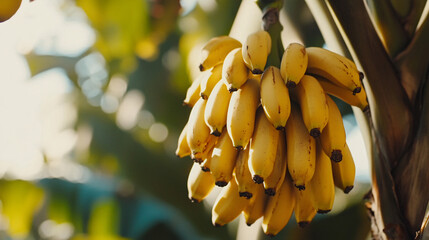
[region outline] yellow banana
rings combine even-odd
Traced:
[[[275,196],[269,197],[267,205],[265,209],[262,227],[265,234],[273,236],[278,234],[287,224],[291,216],[296,204],[294,189],[290,180],[289,176],[286,176],[281,184],[279,191]]]
[[[187,130],[186,135],[188,144],[191,150],[192,154],[202,153],[209,138],[210,134],[210,130],[206,124],[204,120],[204,114],[206,103],[206,101],[200,98],[192,109],[189,117]]]
[[[292,178],[294,184],[299,190],[303,190],[306,188],[306,184],[310,181],[313,176],[315,169],[316,148],[315,139],[310,136],[303,122],[301,114],[297,105],[293,105],[291,113],[285,129],[287,146],[287,169]]]
[[[360,79],[359,72],[354,64],[350,60],[346,60],[340,55],[325,49],[317,47],[308,47],[306,49],[308,56],[308,60],[307,73],[312,74],[319,75],[338,85],[346,88],[353,92],[353,94],[359,93],[361,91],[362,87]]]
[[[311,136],[317,138],[323,130],[327,123],[329,118],[329,111],[328,106],[326,102],[326,97],[325,93],[323,89],[319,83],[316,78],[308,75],[304,75],[301,80],[299,85],[295,88],[293,92],[297,99],[301,108],[302,116],[305,124]]]
[[[186,124],[180,134],[178,140],[177,148],[175,152],[176,156],[177,156],[180,158],[182,158],[191,154],[191,151],[187,142],[186,131],[187,133],[187,124]]]
[[[354,186],[355,172],[355,165],[349,148],[347,144],[346,143],[345,147],[342,152],[343,152],[343,157],[342,161],[337,163],[333,162],[332,165],[332,169],[335,186],[336,186],[344,191],[344,193],[348,193],[352,190]]]
[[[247,67],[251,70],[253,74],[261,74],[264,70],[267,60],[268,56],[271,51],[271,38],[268,32],[261,30],[256,32],[249,35],[246,40],[242,48],[242,53],[243,59]]]
[[[290,114],[290,103],[289,92],[281,76],[280,71],[277,67],[269,66],[264,72],[262,76],[260,91],[261,99],[261,103],[268,119],[272,123],[275,128],[279,130],[284,129],[287,120]]]
[[[249,169],[252,175],[253,181],[259,184],[263,182],[265,178],[269,176],[273,170],[278,142],[280,132],[276,130],[266,117],[261,107],[256,114],[256,118],[255,129],[252,137],[250,143],[249,157],[248,161]]]
[[[359,107],[363,112],[364,112],[368,111],[369,107],[365,90],[362,87],[361,92],[360,92],[354,95],[349,90],[342,87],[334,84],[325,79],[318,77],[317,78],[318,80],[325,92],[340,99],[345,102],[353,106]]]
[[[203,47],[201,55],[201,59],[199,67],[200,71],[204,71],[211,68],[220,63],[223,62],[228,53],[232,50],[236,48],[240,48],[242,46],[240,42],[232,37],[226,36],[221,36],[210,39]]]
[[[231,97],[231,93],[227,89],[225,84],[220,80],[215,86],[212,91],[209,98],[208,97],[205,113],[205,121],[207,125],[210,129],[211,134],[215,136],[220,136],[225,125],[226,125],[228,108]]]
[[[208,138],[204,148],[203,152],[193,153],[191,153],[191,158],[193,161],[201,164],[210,154],[211,157],[211,152],[217,142],[218,138],[212,135],[211,134]]]
[[[243,213],[246,223],[249,227],[251,225],[257,220],[264,215],[265,208],[267,197],[264,193],[264,188],[260,185],[256,185],[256,190],[254,195],[249,201],[248,205],[244,208]]]
[[[265,193],[270,196],[274,196],[279,189],[285,177],[287,165],[286,156],[286,138],[283,130],[282,132],[281,130],[280,134],[277,147],[275,160],[273,170],[270,175],[266,178],[264,180],[263,184],[265,189]]]
[[[203,99],[207,100],[215,85],[221,80],[222,76],[222,64],[217,64],[219,65],[214,66],[207,76],[201,81],[200,86],[200,95]]]
[[[210,166],[210,170],[212,174],[215,178],[215,184],[220,187],[226,186],[231,179],[234,168],[236,164],[237,151],[232,145],[232,143],[226,131],[223,131],[216,144],[212,152]]]
[[[215,181],[214,178],[211,173],[202,171],[199,164],[198,163],[194,163],[188,177],[187,185],[188,191],[188,195],[189,199],[193,202],[201,202],[212,190],[215,185]]]
[[[212,209],[212,222],[214,226],[222,226],[230,222],[240,215],[242,211],[247,205],[249,202],[249,200],[245,198],[239,196],[238,191],[238,187],[236,181],[230,181],[228,185],[222,189],[216,200]]]
[[[335,196],[335,187],[333,178],[331,165],[331,161],[328,157],[323,150],[320,145],[317,145],[316,167],[315,172],[309,184],[310,186],[311,192],[313,195],[313,205],[316,209],[318,213],[328,213],[332,208],[334,202]]]
[[[308,225],[312,220],[316,214],[318,210],[314,207],[312,198],[313,194],[311,193],[312,189],[309,185],[308,188],[302,191],[301,192],[298,188],[294,190],[296,199],[295,209],[294,209],[296,221],[300,227],[304,227]]]
[[[239,193],[240,197],[245,197],[249,199],[253,196],[256,190],[257,186],[257,184],[253,182],[251,173],[250,172],[248,165],[249,153],[249,148],[246,148],[238,153],[235,169],[235,177],[238,185]]]
[[[343,122],[342,116],[335,102],[328,96],[325,97],[327,101],[329,110],[329,120],[324,130],[321,134],[320,139],[321,145],[326,154],[329,156],[332,161],[337,162],[342,161],[342,154],[341,149],[343,149],[346,143],[346,135],[344,127]]]
[[[240,149],[244,149],[249,142],[254,130],[255,118],[256,110],[259,104],[259,98],[260,94],[259,85],[258,81],[254,79],[250,79],[237,91],[232,93],[228,108],[226,128],[235,148]]]
[[[299,83],[301,79],[304,75],[306,71],[308,63],[308,56],[305,48],[306,47],[299,43],[292,43],[288,45],[283,54],[280,67],[280,71],[283,79],[285,83],[288,88],[294,88]]]
[[[200,97],[200,85],[202,81],[206,74],[207,73],[200,73],[197,77],[192,83],[187,90],[186,96],[184,100],[183,99],[183,104],[189,106],[189,107],[193,107]]]
[[[237,90],[247,81],[248,75],[248,69],[245,64],[243,60],[241,48],[237,48],[229,52],[225,59],[222,70],[222,79],[225,83],[229,91],[232,92]]]

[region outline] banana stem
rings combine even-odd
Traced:
[[[267,66],[273,66],[280,67],[281,60],[284,50],[283,44],[281,38],[281,34],[283,27],[279,20],[279,8],[277,8],[282,6],[277,4],[277,7],[269,7],[265,8],[264,7],[262,21],[263,19],[262,28],[269,33],[271,38],[272,44],[271,52],[268,57]]]

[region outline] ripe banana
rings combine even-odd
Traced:
[[[293,187],[289,176],[286,176],[281,184],[279,191],[275,196],[269,197],[267,205],[265,209],[262,227],[265,234],[273,236],[277,234],[285,227],[289,220],[295,207],[296,203],[296,199]]]
[[[215,181],[214,178],[211,173],[202,171],[199,164],[198,163],[194,163],[188,177],[187,186],[189,199],[193,202],[201,202],[212,190],[215,185]]]
[[[212,174],[215,178],[215,184],[220,187],[224,187],[230,182],[235,165],[236,165],[237,151],[232,145],[232,143],[226,131],[223,131],[216,144],[212,152],[210,166],[210,170]]]
[[[249,199],[253,196],[256,190],[257,184],[253,183],[252,176],[248,167],[249,152],[249,148],[246,148],[238,153],[235,169],[235,177],[238,185],[239,193],[240,197],[245,197]]]
[[[244,208],[243,213],[246,223],[249,227],[251,225],[257,220],[264,215],[265,207],[267,199],[267,197],[264,193],[264,188],[260,185],[256,185],[256,190],[254,195],[249,201],[248,205]]]
[[[352,62],[349,60],[345,60],[341,55],[337,54],[325,49],[316,47],[307,47],[306,50],[308,55],[308,59],[307,74],[312,74],[319,75],[340,86],[347,88],[355,94],[360,92],[362,88],[360,77],[355,65],[351,65]]]
[[[323,78],[319,77],[317,77],[318,80],[325,92],[340,99],[345,102],[353,106],[359,107],[363,112],[369,111],[369,107],[365,90],[362,87],[361,92],[360,92],[354,95],[349,90],[342,87],[334,84]]]
[[[345,147],[342,152],[343,152],[343,159],[342,161],[337,163],[333,162],[332,165],[332,169],[335,186],[336,186],[344,191],[344,193],[348,193],[352,190],[354,186],[355,172],[355,165],[349,148],[347,144],[346,143]]]
[[[271,38],[268,32],[261,30],[249,35],[246,40],[242,48],[242,53],[243,59],[247,67],[251,70],[253,74],[261,74],[264,70],[267,60],[267,58],[271,51]]]
[[[242,46],[240,42],[232,37],[226,36],[222,36],[216,37],[210,40],[203,46],[201,55],[201,59],[199,67],[200,71],[204,71],[211,68],[220,63],[223,62],[228,53],[232,50],[236,48],[240,48]]]
[[[189,117],[187,130],[186,135],[188,144],[191,150],[192,154],[202,153],[204,149],[210,135],[210,130],[205,123],[204,118],[204,114],[206,103],[206,101],[200,98],[192,109]]]
[[[200,95],[203,99],[207,100],[215,85],[221,80],[222,76],[222,64],[217,64],[219,65],[214,66],[207,76],[204,78],[200,84]]]
[[[313,205],[316,209],[318,213],[328,213],[332,208],[334,202],[335,196],[335,187],[333,178],[331,165],[331,161],[328,157],[323,150],[320,145],[317,145],[317,150],[316,167],[314,175],[309,184],[310,186],[311,192],[313,195]]]
[[[176,156],[177,156],[180,158],[182,158],[191,154],[191,151],[187,142],[186,131],[187,133],[187,125],[186,123],[182,131],[179,136],[178,141],[177,148],[175,152]]]
[[[301,113],[297,105],[292,105],[292,110],[285,129],[287,146],[287,169],[292,178],[294,184],[299,190],[303,190],[306,188],[306,184],[310,181],[313,176],[315,169],[316,148],[315,139],[309,135],[302,119]]]
[[[248,205],[249,201],[248,199],[239,196],[238,191],[238,187],[236,181],[230,181],[228,185],[224,188],[222,190],[218,196],[216,200],[212,209],[212,222],[214,226],[222,226],[230,222],[240,215],[243,209]]]
[[[269,66],[265,71],[262,76],[261,85],[261,103],[268,119],[272,123],[275,128],[279,130],[284,129],[287,120],[290,114],[290,103],[289,92],[281,76],[280,71],[277,67]]]
[[[346,135],[343,123],[342,116],[335,102],[328,96],[326,96],[327,101],[329,110],[329,120],[324,130],[321,134],[320,139],[321,145],[326,154],[329,156],[332,161],[337,162],[342,161],[342,154],[341,149],[343,149],[346,143]]]
[[[187,90],[186,96],[184,100],[183,101],[183,105],[186,105],[190,107],[193,107],[200,97],[200,85],[202,81],[206,74],[207,73],[200,73],[197,77],[191,84]]]
[[[211,156],[211,152],[217,142],[218,138],[212,135],[211,134],[208,138],[204,148],[203,152],[193,153],[191,153],[191,158],[193,161],[201,164],[208,156]]]
[[[280,71],[283,79],[285,83],[288,88],[292,88],[296,87],[305,73],[307,68],[308,62],[308,56],[305,48],[306,47],[299,43],[291,43],[285,50],[281,60]]]
[[[281,130],[280,134],[277,147],[275,160],[273,170],[270,175],[266,178],[264,180],[263,184],[265,189],[265,193],[270,196],[274,196],[278,191],[280,187],[283,182],[286,172],[287,165],[286,156],[286,138],[283,130],[282,132]]]
[[[295,189],[295,194],[296,200],[295,209],[294,209],[296,221],[300,227],[304,227],[308,225],[312,220],[316,214],[318,210],[314,207],[312,198],[313,194],[311,193],[312,189],[309,185],[308,188],[302,191]]]
[[[303,120],[311,136],[317,138],[323,130],[327,123],[329,118],[329,111],[328,106],[326,102],[326,97],[325,93],[323,89],[319,83],[316,78],[308,75],[304,75],[301,80],[299,85],[294,89],[293,93],[296,97],[298,101],[301,108]]]
[[[229,91],[232,92],[237,90],[247,81],[248,75],[248,69],[245,64],[243,60],[241,48],[236,48],[229,53],[226,57],[223,64],[222,73],[222,79],[225,83]]]
[[[256,110],[259,104],[260,95],[259,84],[257,80],[253,79],[249,79],[238,91],[232,93],[228,108],[226,128],[235,148],[240,149],[244,149],[249,142],[254,130],[255,120],[255,116]]]
[[[204,118],[205,116],[205,121],[207,125],[210,129],[211,134],[215,136],[220,136],[225,125],[226,125],[228,108],[231,97],[231,93],[227,89],[225,84],[220,80],[215,86],[212,91],[207,101],[207,103]]]
[[[266,117],[262,109],[260,107],[256,114],[256,118],[255,129],[252,137],[250,143],[249,157],[248,161],[249,169],[252,175],[253,181],[259,184],[263,182],[271,173],[273,171],[274,163],[276,158],[276,154],[279,136],[280,132],[276,130]]]

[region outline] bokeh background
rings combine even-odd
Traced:
[[[11,19],[0,25],[0,239],[101,239],[264,239],[257,222],[249,228],[239,219],[219,229],[211,225],[211,210],[218,188],[203,203],[194,204],[187,197],[186,180],[193,161],[188,157],[179,160],[174,154],[178,137],[191,110],[181,104],[197,70],[198,56],[202,44],[212,37],[229,34],[237,13],[242,23],[235,22],[235,34],[244,38],[250,29],[258,29],[261,14],[252,0],[133,0],[23,0],[20,9]],[[348,195],[338,191],[332,213],[318,216],[304,230],[299,228],[293,218],[275,239],[367,239],[371,230],[363,197],[370,189],[371,180],[363,141],[350,108],[338,101],[343,115],[348,139],[357,167],[356,188]],[[299,41],[309,46],[324,46],[324,41],[304,0],[286,0],[281,17],[284,27],[284,42]]]

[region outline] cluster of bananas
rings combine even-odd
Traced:
[[[293,211],[299,225],[304,226],[312,220],[316,213],[326,213],[331,210],[335,196],[335,185],[347,193],[354,187],[355,167],[347,142],[341,114],[337,106],[328,94],[333,95],[352,105],[359,107],[366,112],[368,106],[366,95],[361,83],[363,76],[352,61],[337,54],[321,48],[313,47],[305,48],[302,44],[294,43],[288,45],[282,57],[280,67],[271,66],[265,67],[271,48],[271,37],[266,31],[259,31],[249,35],[243,46],[239,41],[227,36],[213,38],[202,48],[201,74],[188,89],[184,103],[192,108],[189,119],[178,140],[176,155],[180,157],[190,156],[195,161],[188,178],[189,199],[199,203],[210,193],[215,185],[223,187],[213,207],[212,214],[212,224],[221,226],[231,221],[243,212],[248,226],[263,216],[262,228],[267,235],[275,235],[286,225]]]

